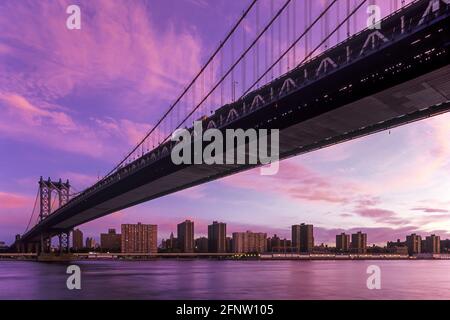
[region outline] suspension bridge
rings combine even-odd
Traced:
[[[347,0],[304,1],[288,0],[253,0],[189,84],[182,91],[142,140],[109,172],[95,184],[80,192],[71,195],[71,183],[41,178],[35,205],[27,230],[15,240],[19,252],[49,252],[52,237],[58,237],[61,252],[68,250],[70,232],[77,226],[125,208],[210,181],[256,167],[261,164],[216,164],[174,165],[169,154],[176,143],[169,138],[176,129],[185,128],[192,131],[193,121],[200,120],[205,128],[225,129],[279,129],[280,141],[280,160],[444,113],[450,110],[449,26],[450,22],[450,6],[448,0],[385,1]],[[376,12],[377,5],[383,15],[369,23]]]

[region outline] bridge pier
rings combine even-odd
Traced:
[[[47,235],[43,234],[41,234],[40,248],[40,252],[43,253],[49,253],[51,250],[51,237]]]
[[[65,253],[69,253],[70,249],[70,235],[71,231],[69,230],[70,231],[63,232],[58,235],[59,241],[59,254],[61,255]]]

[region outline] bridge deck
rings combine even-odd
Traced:
[[[415,27],[405,33],[393,36],[391,40],[371,51],[337,67],[325,75],[317,76],[274,100],[268,101],[269,85],[250,95],[250,99],[259,93],[268,103],[250,112],[241,112],[238,118],[219,128],[235,128],[280,128],[280,159],[300,154],[449,111],[450,107],[450,73],[448,47],[449,43],[448,26],[450,21],[448,9],[434,20]],[[23,236],[24,241],[36,241],[42,232],[57,233],[119,210],[196,185],[255,167],[254,165],[189,165],[175,166],[170,159],[170,153],[155,160],[145,158],[123,170],[106,182],[95,186],[57,211]],[[347,46],[364,43],[371,31],[365,31],[358,36],[324,53],[321,57],[331,56],[337,61],[342,61],[340,52],[345,52]],[[303,80],[304,70],[300,68],[271,84],[277,90],[288,77],[298,84]],[[415,21],[422,16],[425,2],[420,2],[417,8],[412,7]],[[387,26],[394,29],[402,12],[388,20]],[[213,116],[222,119],[222,114],[236,106],[225,106]],[[320,57],[312,61],[312,65],[320,64]]]

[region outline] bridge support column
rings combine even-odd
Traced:
[[[26,253],[33,253],[35,249],[35,243],[26,243],[25,245],[26,249]]]
[[[59,234],[59,252],[61,256],[64,253],[69,253],[69,246],[70,234],[70,230]]]
[[[51,250],[51,237],[47,236],[49,235],[41,234],[41,240],[40,245],[41,253],[49,253]]]
[[[20,244],[19,242],[18,248],[18,252],[21,253],[25,253],[25,244],[21,242]]]

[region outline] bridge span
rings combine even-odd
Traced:
[[[235,102],[224,106],[202,120],[205,128],[232,129],[266,128],[280,130],[280,158],[284,159],[447,112],[450,110],[450,95],[449,36],[450,14],[449,5],[438,1],[440,5],[436,8],[434,1],[417,1],[383,19],[380,30],[366,29],[331,48],[279,78],[252,92]],[[21,237],[20,243],[42,244],[42,240],[68,231],[79,225],[128,207],[223,177],[253,168],[259,165],[174,165],[169,154],[175,143],[168,141],[132,162],[121,167],[74,198],[64,202],[62,206],[44,219]]]

